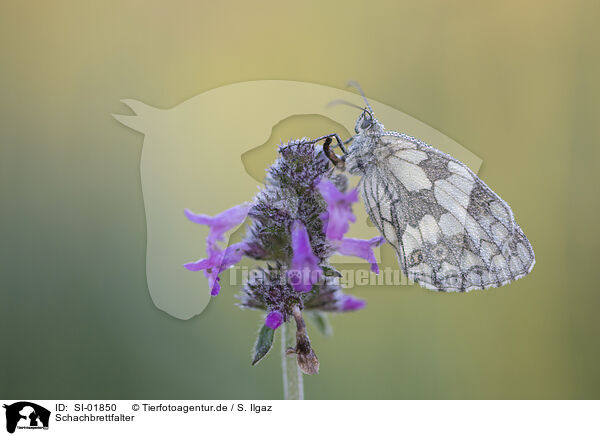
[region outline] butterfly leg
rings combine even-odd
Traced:
[[[337,147],[338,145],[345,155],[347,152],[344,146],[344,144],[348,143],[352,138],[345,142],[343,142],[337,133],[334,133],[326,135],[317,138],[312,141],[310,141],[315,143],[321,140],[329,138],[335,138],[337,143]]]
[[[323,146],[323,150],[325,154],[329,159],[338,169],[343,170],[345,169],[345,163],[344,159],[338,156],[331,150],[330,146],[332,141],[332,137],[330,136],[325,139]]]
[[[345,169],[345,156],[340,157],[333,152],[330,146],[332,142],[332,138],[336,139],[337,144],[345,155],[347,152],[341,139],[337,133],[333,133],[316,138],[308,143],[315,144],[324,139],[323,150],[325,154],[329,159],[338,169],[343,170]]]

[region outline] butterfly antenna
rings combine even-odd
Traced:
[[[357,89],[363,98],[367,106],[372,115],[373,113],[373,111],[362,89],[358,83],[357,81],[352,80],[350,81],[349,81],[347,85],[353,87]]]
[[[346,100],[338,99],[339,100],[334,100],[328,103],[326,107],[330,107],[336,105],[345,105],[356,108],[362,111],[365,109],[362,107],[347,101]]]

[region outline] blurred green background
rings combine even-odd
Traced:
[[[233,306],[235,289],[226,287],[200,316],[182,322],[155,308],[148,294],[145,271],[145,220],[139,171],[142,136],[115,121],[110,114],[125,112],[119,100],[129,96],[164,109],[204,91],[234,82],[263,79],[288,79],[342,88],[348,79],[357,79],[371,97],[414,116],[459,142],[484,160],[479,175],[509,202],[536,252],[537,264],[530,276],[503,288],[464,295],[436,294],[416,287],[359,289],[354,293],[368,300],[367,310],[333,318],[334,338],[310,335],[321,361],[321,374],[305,379],[306,397],[311,399],[496,398],[598,398],[600,393],[599,270],[596,264],[600,239],[596,225],[600,208],[598,187],[600,118],[599,2],[582,1],[438,2],[186,2],[182,1],[26,2],[0,2],[0,92],[0,195],[2,199],[0,261],[0,396],[5,398],[160,399],[282,398],[281,376],[276,353],[252,369],[249,364],[251,347],[260,318]]]

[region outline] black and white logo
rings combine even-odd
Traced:
[[[10,433],[14,433],[16,429],[48,429],[51,412],[45,408],[32,402],[21,401],[8,405],[2,405],[6,410],[6,430]]]

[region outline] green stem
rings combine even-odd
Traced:
[[[283,378],[284,400],[304,400],[303,380],[301,371],[297,364],[296,358],[296,354],[286,354],[287,348],[296,348],[296,329],[292,320],[282,324],[280,328],[281,340],[281,355]]]

